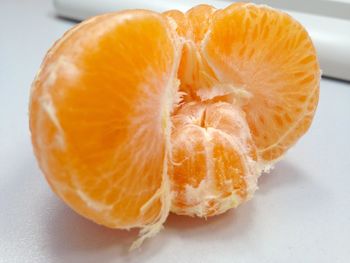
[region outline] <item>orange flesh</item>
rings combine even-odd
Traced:
[[[155,201],[152,209],[141,215],[140,209],[154,194],[160,187],[162,180],[163,164],[166,148],[165,142],[166,132],[162,124],[162,112],[168,110],[162,104],[170,86],[175,54],[174,47],[163,22],[157,15],[135,12],[133,19],[123,24],[123,15],[115,16],[108,15],[96,22],[82,25],[80,30],[88,30],[91,34],[90,38],[82,38],[79,33],[68,35],[64,42],[60,43],[53,54],[47,59],[51,66],[44,68],[36,82],[31,104],[31,127],[36,154],[45,164],[42,168],[61,197],[76,210],[98,222],[113,227],[127,227],[140,226],[152,222],[158,214],[161,206],[159,200]],[[50,105],[53,105],[58,125],[50,115]],[[133,48],[129,43],[141,41],[142,45]],[[102,35],[92,34],[96,32],[106,31]],[[79,65],[73,64],[73,60],[79,61]],[[130,181],[130,176],[138,178]],[[87,200],[91,200],[91,204],[87,206]],[[161,46],[164,52],[158,52]],[[64,70],[70,70],[66,75]]]
[[[242,87],[253,95],[243,108],[246,114],[248,123],[262,159],[269,161],[280,157],[309,127],[316,108],[319,89],[320,72],[315,50],[307,33],[300,24],[287,15],[269,8],[242,4],[235,4],[218,13],[213,20],[211,31],[203,46],[208,63],[212,66],[222,82],[228,82],[237,87]]]
[[[175,195],[172,210],[179,214],[206,216],[219,214],[232,207],[237,205],[255,190],[254,182],[249,182],[254,189],[248,189],[246,180],[254,168],[247,164],[247,157],[252,164],[255,157],[255,147],[250,137],[249,130],[239,109],[227,103],[195,103],[185,104],[172,118],[173,128],[172,140],[173,154],[173,170],[170,176],[173,191]],[[222,202],[227,197],[231,199],[231,203]]]
[[[69,31],[48,53],[33,85],[30,104],[30,126],[35,154],[40,166],[53,190],[70,206],[80,214],[100,224],[115,228],[144,227],[144,237],[155,235],[170,212],[205,217],[219,214],[251,198],[256,188],[257,179],[265,165],[281,157],[309,128],[318,102],[320,72],[315,50],[307,33],[301,25],[287,15],[269,8],[250,4],[238,3],[221,10],[205,5],[194,7],[185,14],[175,9],[161,14],[141,10],[112,13],[90,19]]]

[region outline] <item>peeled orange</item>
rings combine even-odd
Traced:
[[[289,15],[264,6],[236,2],[221,11],[206,5],[197,6],[185,13],[174,10],[161,14],[144,10],[127,11],[107,14],[89,19],[70,30],[48,51],[32,87],[30,102],[30,126],[35,154],[42,170],[53,191],[78,213],[100,224],[113,228],[127,229],[135,227],[141,228],[141,236],[134,246],[158,232],[170,212],[186,215],[204,217],[220,214],[249,199],[257,188],[257,178],[265,168],[282,156],[309,128],[318,102],[320,71],[315,49],[305,29]]]

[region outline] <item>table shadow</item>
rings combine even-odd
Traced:
[[[165,229],[159,233],[156,237],[146,240],[140,249],[129,252],[129,248],[133,241],[135,241],[138,235],[138,230],[125,231],[123,230],[115,230],[100,226],[84,218],[76,213],[52,194],[50,202],[45,206],[49,206],[51,211],[43,223],[45,224],[47,236],[48,246],[52,254],[57,255],[57,262],[62,262],[63,258],[78,262],[83,259],[85,263],[94,262],[121,262],[147,262],[151,261],[152,257],[169,244],[174,236],[178,238],[201,242],[212,242],[212,237],[215,232],[215,240],[235,240],[239,241],[242,235],[248,233],[254,223],[255,217],[255,204],[254,199],[235,209],[218,216],[212,217],[207,219],[195,218],[170,214],[165,224]],[[262,176],[259,181],[260,187],[258,191],[261,194],[265,194],[277,188],[286,187],[298,183],[303,180],[297,169],[290,164],[282,161],[270,174]]]
[[[260,196],[261,195],[267,194],[275,190],[279,190],[286,187],[295,187],[296,185],[305,183],[308,180],[303,171],[302,171],[297,167],[293,165],[286,160],[282,160],[277,163],[273,169],[268,173],[263,173],[258,180],[258,184],[259,188],[257,192]]]
[[[138,238],[138,230],[134,229],[129,231],[123,230],[111,229],[94,223],[86,219],[79,215],[56,198],[51,201],[52,210],[49,216],[45,220],[47,247],[51,250],[50,254],[54,255],[57,260],[53,263],[60,262],[115,262],[121,262],[144,262],[144,259],[150,259],[166,242],[158,239],[158,237],[145,241],[141,248],[129,252],[130,245]]]

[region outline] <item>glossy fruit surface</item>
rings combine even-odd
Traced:
[[[89,19],[70,30],[49,50],[32,87],[30,105],[30,126],[35,154],[40,166],[53,190],[71,207],[80,214],[98,223],[109,227],[126,229],[140,226],[142,236],[136,244],[158,232],[170,211],[180,214],[204,217],[219,214],[248,200],[257,188],[257,179],[264,167],[277,159],[291,147],[309,128],[318,102],[320,70],[314,47],[307,33],[301,25],[286,14],[263,6],[238,3],[221,10],[205,5],[197,6],[185,13],[174,10],[162,14],[143,10],[126,11],[108,14]]]

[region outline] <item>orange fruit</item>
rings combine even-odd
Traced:
[[[320,70],[315,50],[307,33],[301,25],[286,14],[263,6],[239,3],[221,10],[205,5],[196,6],[185,14],[175,10],[161,14],[144,10],[127,11],[107,14],[89,19],[70,30],[48,51],[32,87],[30,102],[30,126],[34,151],[41,169],[54,192],[78,213],[100,224],[113,228],[128,229],[134,227],[142,228],[141,236],[134,246],[138,246],[146,238],[154,235],[160,230],[170,211],[179,214],[203,217],[217,215],[251,198],[257,187],[257,179],[263,169],[284,154],[309,128],[318,102]]]

